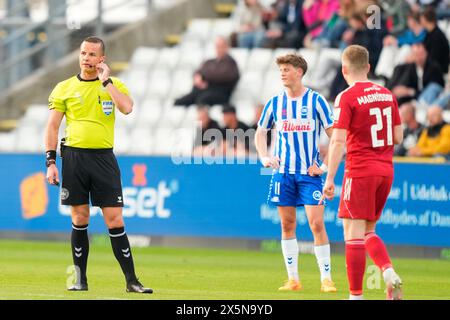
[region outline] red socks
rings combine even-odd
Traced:
[[[362,295],[364,272],[365,274],[366,258],[366,249],[364,239],[353,239],[346,241],[345,246],[346,257],[347,273],[351,295]]]
[[[365,235],[365,247],[369,255],[376,265],[380,268],[382,272],[388,268],[392,267],[388,252],[382,240],[373,232],[370,232]]]

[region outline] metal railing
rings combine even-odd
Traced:
[[[41,67],[46,67],[73,50],[77,48],[84,37],[94,34],[102,37],[117,28],[119,24],[107,24],[104,20],[104,15],[110,12],[124,7],[134,0],[127,0],[119,1],[112,6],[106,7],[104,0],[97,0],[95,17],[89,20],[84,20],[71,17],[67,17],[67,11],[70,5],[76,5],[80,0],[69,1],[55,0],[46,0],[48,11],[47,18],[39,22],[31,20],[28,0],[6,0],[6,17],[0,19],[0,94],[16,83]],[[153,12],[152,0],[146,0],[146,17]]]

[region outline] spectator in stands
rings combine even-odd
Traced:
[[[250,127],[244,123],[238,120],[236,113],[236,107],[229,105],[224,105],[223,110],[223,124],[224,122],[223,135],[224,139],[223,150],[225,155],[244,156],[248,154],[250,146],[250,139],[255,137],[250,135],[253,130],[249,131]]]
[[[411,7],[414,11],[420,12],[423,8],[430,7],[436,8],[438,5],[442,0],[407,0]]]
[[[449,69],[448,67],[450,59],[450,49],[448,39],[442,31],[437,24],[436,13],[433,7],[428,7],[421,13],[421,23],[427,31],[424,43],[427,50],[431,59],[436,61],[439,65],[441,69],[444,74],[448,73]]]
[[[407,16],[407,23],[408,29],[401,33],[397,36],[389,35],[384,38],[384,45],[392,45],[400,47],[404,45],[411,45],[420,42],[425,41],[426,31],[421,24],[420,15],[418,12],[410,11]]]
[[[302,45],[306,30],[301,9],[303,0],[288,0],[283,3],[279,3],[279,6],[273,6],[273,21],[269,23],[269,27],[265,34],[263,42],[263,47],[271,48],[284,47],[298,49]]]
[[[371,67],[369,75],[372,75],[374,68],[376,68],[382,47],[382,40],[387,33],[383,19],[381,22],[381,28],[377,28],[371,29],[367,28],[367,20],[368,18],[367,13],[359,13],[355,12],[351,17],[349,21],[351,28],[344,33],[343,39],[347,45],[360,45],[368,49],[370,53],[369,60]],[[328,97],[330,100],[334,100],[338,94],[348,86],[341,72],[338,72],[330,86],[330,91]],[[340,67],[340,58],[339,61],[339,69]]]
[[[415,107],[413,103],[406,103],[400,106],[400,114],[401,122],[404,128],[404,138],[402,143],[394,146],[394,155],[399,156],[406,156],[409,150],[417,145],[420,136],[424,128],[422,124],[417,121],[416,116],[416,111]]]
[[[187,95],[175,100],[175,105],[188,106],[193,104],[204,105],[227,104],[234,88],[238,81],[240,76],[237,64],[233,58],[229,54],[229,45],[227,40],[223,37],[218,37],[215,42],[215,45],[217,57],[204,62],[194,75],[193,86],[192,91]]]
[[[311,79],[311,86],[315,89],[321,91],[331,87],[331,82],[336,81],[335,77],[339,78],[339,89],[330,88],[334,91],[343,91],[341,87],[346,85],[344,79],[339,71],[341,64],[341,60],[342,50],[338,49],[329,49],[323,51],[319,56],[319,61]],[[358,44],[368,48],[370,40],[365,23],[365,19],[363,15],[355,12],[353,12],[348,21],[350,28],[345,31],[342,38],[345,44],[340,47],[344,48],[352,44]]]
[[[397,36],[403,33],[407,28],[407,15],[410,9],[410,6],[406,0],[380,0],[379,3],[383,10],[387,21],[387,26],[389,33],[393,35],[393,36]]]
[[[375,74],[386,78],[386,80],[392,76],[392,72],[395,65],[412,62],[411,51],[411,45],[420,42],[424,42],[426,31],[420,23],[420,12],[410,11],[407,16],[407,21],[408,29],[396,37],[391,34],[386,36],[383,40],[383,49],[380,55],[380,58],[376,68]]]
[[[394,94],[397,98],[400,105],[410,100],[415,99],[422,100],[421,93],[429,88],[426,87],[435,84],[437,84],[442,87],[444,86],[443,74],[439,65],[428,56],[427,51],[423,43],[417,43],[412,46],[412,51],[413,63],[402,64],[395,67],[392,78],[388,81],[387,86]]]
[[[264,36],[264,29],[262,21],[262,8],[258,0],[241,0],[238,4],[237,8],[233,15],[233,19],[235,20],[235,30],[237,38],[237,43],[238,47],[251,49],[254,47],[261,47]]]
[[[352,13],[356,5],[355,0],[340,0],[339,10],[332,16],[324,27],[321,33],[311,41],[311,44],[308,44],[308,41],[304,41],[304,46],[313,48],[318,47],[325,47],[338,48],[343,34],[348,27],[348,19]]]
[[[450,17],[450,0],[441,0],[441,1],[438,6],[436,11],[437,13],[437,18],[438,20],[443,19],[449,19]]]
[[[332,18],[336,19],[340,4],[338,0],[305,0],[302,7],[302,11],[304,22],[307,28],[308,32],[303,41],[305,47],[311,47],[311,41],[319,36],[328,23]]]
[[[444,90],[439,93],[438,94],[437,90],[433,93],[431,88],[428,94],[430,95],[427,101],[433,101],[430,103],[428,102],[429,105],[437,105],[444,109],[449,108],[450,106],[450,72],[448,75],[448,79]],[[436,95],[439,94],[438,96]]]
[[[411,148],[408,152],[408,156],[423,156],[425,157],[442,156],[449,160],[450,158],[450,124],[445,123],[443,119],[443,112],[441,107],[437,106],[433,106],[428,109],[427,118],[428,126],[422,133],[416,147]]]
[[[219,125],[216,121],[210,118],[209,114],[209,110],[208,106],[201,105],[197,107],[197,119],[200,125],[200,126],[196,131],[196,136],[194,142],[194,146],[193,155],[203,155],[206,148],[209,155],[214,155],[214,150],[220,142],[222,135],[222,130]]]

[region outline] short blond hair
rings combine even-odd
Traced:
[[[345,49],[342,56],[342,59],[345,64],[350,70],[352,72],[360,72],[365,71],[369,62],[369,54],[368,50],[364,47],[359,45],[351,45]]]
[[[277,57],[276,62],[278,66],[282,65],[283,64],[287,64],[291,65],[295,68],[301,68],[303,71],[303,75],[305,75],[307,71],[308,66],[306,60],[301,56],[297,54],[287,54],[283,56]]]

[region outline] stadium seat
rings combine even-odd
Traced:
[[[269,71],[274,70],[279,70],[278,66],[276,63],[276,59],[281,56],[283,56],[287,54],[297,54],[296,50],[295,49],[287,48],[279,48],[274,50],[273,59],[269,64]]]
[[[174,129],[172,128],[158,127],[160,128],[156,128],[154,136],[155,144],[153,150],[155,155],[170,155],[171,153],[174,149],[174,144],[175,140]]]
[[[166,9],[171,7],[178,3],[180,1],[178,0],[151,0],[152,7],[157,9],[160,10]],[[144,0],[147,1],[148,3],[148,0]]]
[[[194,71],[193,70],[185,69],[182,69],[178,70],[173,74],[171,90],[170,89],[169,97],[175,99],[187,94],[192,90],[193,82],[193,75]]]
[[[153,143],[153,139],[152,132],[150,127],[139,127],[139,126],[132,129],[130,136],[130,140],[129,142],[130,146],[128,150],[130,154],[137,155],[149,155],[152,153]]]
[[[40,104],[36,105],[30,105],[27,109],[23,117],[21,118],[20,125],[30,125],[41,126],[45,125],[48,119],[49,114],[49,110],[47,105],[43,105]]]
[[[171,88],[172,83],[171,72],[167,69],[156,69],[151,72],[151,74],[148,82],[148,86],[146,92],[146,97],[158,98],[161,99],[166,98]]]
[[[248,60],[250,53],[248,49],[242,48],[233,48],[230,50],[230,54],[235,60],[238,65],[239,70],[241,74],[242,76],[242,74],[246,68]]]
[[[260,95],[261,100],[260,102],[265,104],[270,98],[279,93],[283,90],[283,85],[281,81],[280,74],[281,73],[277,70],[272,70],[268,71],[264,80],[263,88],[261,96]]]
[[[303,79],[304,80],[304,84],[309,85],[314,76],[313,76],[315,68],[314,68],[319,60],[319,56],[321,55],[321,51],[315,49],[311,49],[303,48],[298,51],[301,56],[305,59],[308,65],[309,69]]]
[[[183,119],[186,112],[186,108],[177,106],[172,106],[174,107],[166,107],[163,113],[162,119],[161,120],[159,124],[162,127],[172,128],[175,130],[178,128]]]
[[[148,5],[146,0],[122,1],[124,0],[110,0],[102,2],[104,13],[102,18],[105,23],[116,24],[124,24],[134,22],[143,19],[147,17],[147,5]]]
[[[187,108],[184,118],[181,123],[180,126],[181,127],[186,128],[190,127],[191,128],[196,126],[197,116],[197,107],[196,105],[192,105]]]
[[[12,131],[8,132],[0,132],[0,152],[11,152],[15,150],[16,138],[17,134],[16,131]]]
[[[204,59],[204,52],[203,48],[184,47],[180,49],[181,53],[179,61],[177,68],[192,69],[197,69],[203,61]]]
[[[134,99],[139,99],[143,97],[146,93],[147,89],[149,74],[147,70],[136,67],[138,68],[133,68],[129,70],[125,76],[126,78],[126,82],[128,85],[131,94]]]
[[[446,123],[450,123],[450,110],[444,110],[443,113],[443,118]]]
[[[232,20],[230,19],[214,19],[212,22],[212,27],[211,38],[213,41],[215,37],[220,36],[227,38],[229,37],[234,30],[234,25]]]
[[[250,71],[257,71],[264,72],[272,61],[273,53],[274,52],[270,49],[256,48],[252,50],[251,49],[250,55],[248,59],[247,70]]]
[[[426,117],[427,119],[427,110],[424,108],[417,108],[416,111],[416,118],[419,123],[426,124],[427,122]]]
[[[34,152],[45,152],[44,137],[42,128],[35,126],[24,125],[17,128],[16,147],[16,151],[19,152],[31,153]]]
[[[170,154],[170,155],[174,157],[179,156],[188,156],[192,155],[192,151],[196,132],[194,127],[183,127],[178,129],[178,130],[174,132],[174,140],[173,149]]]
[[[223,109],[222,105],[215,105],[211,107],[209,112],[210,118],[218,122],[219,124],[219,125],[223,126],[223,116],[222,109]]]
[[[233,103],[240,100],[251,100],[256,101],[260,98],[263,81],[263,76],[262,72],[256,71],[249,71],[244,73],[241,77],[233,94],[232,95],[232,99]]]
[[[197,18],[190,21],[188,25],[187,29],[183,37],[185,39],[193,39],[200,40],[204,42],[206,42],[210,37],[212,27],[212,23],[210,19]]]
[[[190,48],[194,49],[203,49],[204,47],[204,45],[202,41],[201,40],[193,39],[185,39],[183,37],[179,43],[179,46],[182,52],[183,51]]]
[[[177,65],[180,58],[180,47],[176,46],[177,47],[165,47],[160,50],[159,53],[157,60],[156,65],[159,68],[163,68],[172,69]]]
[[[307,62],[309,66],[314,66],[316,63],[319,57],[320,53],[321,52],[315,49],[301,48],[298,52]]]
[[[204,46],[204,60],[216,58],[217,54],[216,55],[215,42],[211,41]]]
[[[131,142],[127,127],[117,127],[116,129],[115,127],[114,142],[114,152],[117,154],[125,154],[128,152]]]
[[[249,101],[242,101],[236,104],[237,118],[248,125],[251,126],[254,124],[255,120],[255,106]]]
[[[116,109],[115,114],[115,121],[116,127],[125,127],[130,128],[134,126],[138,117],[140,110],[140,105],[138,104],[133,105],[133,110],[130,114],[126,115],[122,114],[121,112]]]
[[[141,103],[141,107],[139,115],[136,120],[136,126],[146,126],[150,128],[156,125],[161,118],[163,107],[160,100],[146,99]]]
[[[145,47],[138,47],[134,52],[130,61],[132,68],[141,68],[148,69],[153,66],[156,61],[157,57],[158,57],[159,49],[155,48]]]

